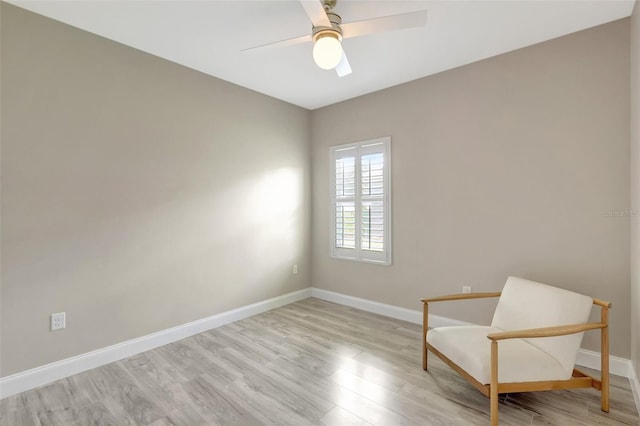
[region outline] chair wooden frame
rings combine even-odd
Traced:
[[[601,308],[601,321],[596,323],[586,323],[494,333],[487,336],[491,345],[491,384],[482,384],[436,349],[427,343],[428,325],[428,304],[435,302],[453,301],[500,297],[502,292],[480,293],[458,294],[432,298],[421,299],[423,306],[423,340],[422,344],[423,356],[422,364],[424,370],[428,370],[427,357],[427,350],[431,351],[468,381],[483,394],[490,399],[490,414],[492,426],[498,426],[498,395],[513,392],[522,392],[580,388],[595,388],[601,392],[601,410],[609,413],[609,351],[608,312],[612,307],[611,303],[593,298],[593,304]],[[515,338],[534,338],[559,336],[583,332],[600,328],[601,334],[601,379],[599,380],[574,368],[571,378],[567,380],[511,383],[498,383],[498,341]]]

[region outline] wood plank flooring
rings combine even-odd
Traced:
[[[421,369],[421,330],[419,326],[316,299],[310,298],[117,362],[0,401],[0,425],[236,425],[487,425],[489,421],[489,401],[430,353],[430,371],[426,372]],[[599,408],[599,393],[593,389],[512,394],[501,397],[500,415],[502,425],[640,425],[628,380],[613,376],[611,390],[611,413],[602,413]]]

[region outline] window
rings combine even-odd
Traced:
[[[386,137],[352,144],[330,147],[331,169],[331,257],[377,263],[391,265],[390,168],[390,138]]]

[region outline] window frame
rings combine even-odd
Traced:
[[[384,265],[392,265],[392,236],[391,227],[392,223],[391,192],[391,138],[389,136],[329,147],[330,169],[330,257],[336,259],[347,260]],[[362,249],[362,203],[376,198],[372,196],[362,196],[361,191],[362,187],[361,182],[362,176],[361,163],[363,155],[378,153],[383,152],[383,194],[380,198],[383,202],[383,248],[382,252]],[[344,248],[336,246],[336,207],[338,202],[347,200],[347,198],[338,198],[336,192],[336,161],[342,158],[355,156],[355,193],[353,197],[347,197],[353,200],[355,212],[355,248]]]

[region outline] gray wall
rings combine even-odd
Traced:
[[[310,184],[309,111],[276,100],[2,3],[2,176],[1,377],[7,375],[309,286]],[[66,310],[67,329],[49,333],[49,314]],[[294,262],[300,265],[300,275],[291,275]]]
[[[419,310],[418,297],[455,292],[465,283],[478,291],[499,290],[509,273],[540,280],[613,301],[612,353],[629,358],[631,325],[636,372],[640,361],[638,219],[634,217],[633,260],[629,265],[629,219],[604,213],[639,208],[638,69],[638,6],[632,20],[632,103],[633,206],[629,206],[629,21],[624,20],[544,43],[309,113],[303,110],[2,3],[2,131],[2,241],[0,377],[305,287],[309,285]],[[385,135],[393,137],[394,265],[385,267],[329,259],[328,229],[328,146]],[[488,321],[492,302],[434,306],[434,313],[471,321]],[[48,332],[49,313],[67,311],[67,330]],[[633,318],[629,321],[629,272],[631,268]],[[314,226],[310,234],[310,193],[313,197]],[[292,263],[300,264],[300,275],[291,275]],[[313,188],[310,184],[310,154],[313,162]],[[585,346],[596,348],[591,337]]]
[[[630,354],[629,253],[629,217],[607,217],[606,213],[629,210],[629,22],[628,18],[314,111],[312,118],[312,261],[312,283],[316,287],[412,309],[422,309],[418,298],[460,292],[462,285],[471,285],[475,292],[501,290],[508,275],[522,276],[612,301],[612,354],[628,358]],[[393,266],[382,266],[331,259],[329,255],[329,195],[328,156],[329,146],[387,135],[392,136]],[[469,321],[489,322],[492,302],[460,302],[434,305],[432,313]],[[597,335],[590,335],[583,346],[597,348]]]
[[[631,172],[631,271],[631,340],[632,362],[639,381],[640,381],[640,1],[636,1],[633,14],[631,18]]]

